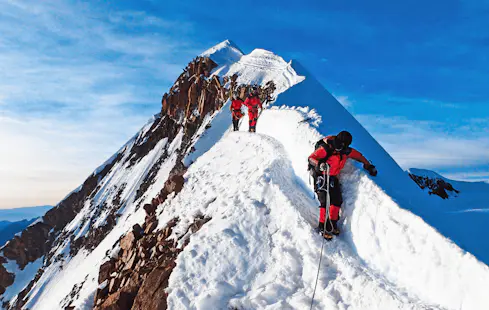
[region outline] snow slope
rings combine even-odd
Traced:
[[[226,309],[231,306],[240,309],[306,309],[310,305],[322,239],[314,233],[317,217],[317,202],[313,199],[304,167],[304,157],[296,155],[297,151],[307,152],[311,143],[321,137],[316,129],[303,120],[317,117],[315,113],[303,108],[278,107],[267,110],[261,115],[258,134],[226,132],[219,142],[193,164],[186,175],[187,184],[179,195],[161,206],[160,220],[167,221],[176,216],[188,215],[174,231],[184,233],[186,225],[198,213],[214,218],[196,234],[177,261],[177,266],[170,279],[169,303],[170,309]],[[400,207],[371,179],[351,164],[342,176],[345,203],[343,209],[343,235],[326,246],[314,309],[485,309],[489,304],[484,287],[489,284],[489,269],[471,255],[465,253],[416,216]]]
[[[85,206],[73,221],[65,227],[65,231],[74,235],[75,239],[87,235],[87,225],[91,222],[98,226],[103,225],[108,214],[104,212],[95,216],[97,209],[93,206],[99,206],[105,203],[110,203],[118,193],[115,189],[123,189],[119,197],[126,203],[117,211],[120,215],[116,225],[100,244],[91,252],[82,249],[75,257],[70,257],[70,240],[68,239],[55,249],[55,256],[60,255],[63,259],[49,266],[45,271],[41,278],[27,296],[29,300],[25,307],[32,309],[60,309],[65,307],[70,303],[65,299],[72,292],[74,287],[78,287],[78,297],[70,304],[80,309],[91,309],[93,302],[93,296],[98,286],[98,273],[100,264],[109,256],[120,237],[129,231],[135,223],[143,223],[145,214],[143,209],[136,206],[149,202],[158,192],[161,188],[175,162],[182,133],[179,133],[170,145],[167,145],[167,140],[163,139],[140,161],[132,167],[124,158],[110,173],[104,180],[98,193],[91,201],[87,200]],[[150,169],[166,150],[169,154],[168,158],[159,169],[157,181],[149,187],[144,196],[135,200],[136,191]],[[129,151],[136,138],[143,136],[152,124],[151,120],[132,141],[129,141],[123,151],[125,157],[129,156]],[[88,217],[92,217],[92,221],[84,221]]]
[[[349,163],[341,176],[345,201],[341,221],[342,235],[325,246],[314,306],[321,309],[489,309],[489,297],[485,291],[489,284],[489,268],[439,233],[417,215],[431,214],[426,209],[427,200],[407,175],[354,118],[298,63],[288,62],[270,52],[259,49],[245,55],[228,40],[203,53],[220,65],[213,73],[221,76],[239,74],[238,83],[263,84],[272,79],[277,83],[277,101],[260,116],[256,134],[247,134],[247,118],[241,122],[241,132],[231,132],[228,106],[206,119],[194,143],[195,151],[185,157],[185,163],[189,165],[183,190],[177,195],[169,197],[157,210],[160,228],[176,216],[180,219],[170,238],[175,238],[187,232],[188,226],[198,214],[213,217],[198,232],[190,237],[190,243],[178,257],[176,266],[169,280],[168,309],[309,309],[319,260],[322,238],[313,232],[317,222],[318,204],[309,184],[306,160],[314,144],[321,136],[347,129],[355,135],[353,144],[379,167],[379,177],[371,178],[354,164]],[[150,200],[161,188],[175,162],[182,136],[181,132],[170,144],[164,139],[135,165],[129,165],[129,148],[150,129],[151,121],[121,149],[123,157],[104,179],[95,197],[86,203],[79,215],[65,228],[67,234],[81,237],[88,233],[87,218],[101,226],[108,215],[96,211],[98,207],[113,200],[120,193],[123,204],[118,211],[119,217],[115,226],[102,242],[91,252],[83,250],[71,257],[69,237],[54,250],[62,259],[46,268],[43,275],[26,297],[28,309],[62,309],[70,303],[78,309],[91,309],[100,265],[117,251],[117,242],[133,225],[144,221],[144,210],[136,207]],[[158,169],[156,181],[137,199],[136,191],[163,153],[169,155]],[[23,283],[17,282],[15,287],[18,291]],[[75,297],[71,300],[66,299],[72,292]]]
[[[372,159],[382,173],[374,181],[352,166],[342,175],[345,197],[343,220],[345,233],[327,253],[329,263],[320,290],[318,308],[385,309],[407,308],[484,309],[489,306],[489,299],[481,288],[489,284],[489,269],[440,234],[421,219],[405,209],[423,211],[426,201],[416,186],[395,162],[351,115],[299,65],[288,66],[293,73],[289,80],[300,82],[277,98],[276,106],[286,105],[263,112],[258,125],[259,135],[250,137],[247,133],[217,133],[219,142],[192,165],[187,176],[189,183],[173,202],[169,202],[161,215],[171,219],[175,214],[170,205],[187,206],[186,215],[204,214],[214,218],[183,253],[171,278],[170,305],[176,308],[207,309],[210,305],[223,309],[230,305],[247,309],[264,308],[277,309],[306,307],[311,292],[314,269],[310,264],[318,261],[319,240],[312,235],[312,228],[316,223],[317,202],[312,201],[313,194],[307,185],[305,161],[311,150],[311,146],[321,135],[346,129],[352,132],[355,138],[354,145]],[[245,66],[247,83],[252,81],[253,71],[261,71],[264,66],[243,64],[244,55],[236,66]],[[268,73],[258,72],[256,82],[264,83],[263,75]],[[250,55],[262,54],[268,59],[268,54],[256,49]],[[301,72],[308,77],[301,84]],[[274,76],[286,76],[282,71]],[[203,197],[195,202],[194,196]]]

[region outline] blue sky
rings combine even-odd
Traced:
[[[489,89],[486,85],[489,78],[489,1],[335,1],[281,1],[225,3],[214,1],[109,1],[27,0],[23,1],[1,1],[0,7],[0,139],[3,143],[0,159],[0,208],[55,203],[84,180],[92,170],[115,152],[151,115],[159,110],[161,96],[170,86],[189,60],[207,48],[225,39],[232,39],[246,53],[257,47],[271,50],[287,59],[296,59],[306,67],[345,105],[404,168],[414,167],[429,168],[456,179],[489,180]]]

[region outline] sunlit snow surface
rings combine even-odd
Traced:
[[[341,177],[345,201],[341,221],[342,235],[326,245],[313,309],[489,309],[489,268],[458,247],[414,214],[426,216],[432,224],[436,210],[430,209],[430,201],[358,122],[312,77],[298,63],[288,62],[270,52],[258,49],[246,56],[230,42],[226,41],[202,54],[211,57],[220,65],[213,74],[226,75],[239,74],[238,83],[265,83],[272,78],[277,84],[277,101],[260,116],[256,134],[248,133],[246,115],[241,124],[241,132],[230,132],[231,119],[227,106],[206,120],[212,125],[194,143],[195,151],[184,159],[190,165],[183,190],[158,207],[159,228],[175,216],[181,218],[170,239],[184,233],[197,214],[213,217],[200,231],[190,237],[190,242],[177,259],[177,265],[170,278],[168,292],[168,309],[309,309],[316,276],[322,239],[313,232],[317,222],[318,204],[309,185],[306,160],[314,144],[321,136],[347,129],[355,135],[353,144],[379,167],[379,175],[375,178],[368,177],[359,167],[349,163]],[[70,294],[74,285],[83,285],[72,305],[79,309],[92,309],[100,264],[116,251],[113,246],[133,225],[144,221],[144,210],[135,211],[135,203],[149,201],[161,189],[176,158],[171,154],[158,173],[158,179],[139,201],[134,201],[135,193],[150,168],[159,157],[167,141],[163,140],[134,167],[116,166],[104,180],[95,202],[111,201],[116,193],[110,189],[127,183],[123,195],[128,202],[121,208],[117,225],[93,252],[80,251],[75,257],[69,257],[69,242],[58,248],[56,253],[66,257],[65,263],[50,265],[28,296],[29,309],[63,309],[63,299]],[[86,233],[81,220],[83,216],[93,212],[88,201],[80,215],[65,228],[80,237]],[[176,151],[181,140],[181,133],[169,149]],[[97,223],[102,225],[106,215],[102,214]],[[137,136],[150,129],[148,124]]]
[[[310,145],[320,137],[319,133],[304,120],[315,116],[307,110],[280,107],[266,110],[259,120],[257,134],[226,132],[219,142],[193,164],[186,175],[188,180],[182,192],[171,201],[165,203],[160,218],[167,220],[178,214],[183,217],[175,232],[182,233],[195,215],[203,214],[214,218],[192,237],[190,243],[177,260],[177,266],[170,279],[169,298],[170,309],[226,309],[232,305],[240,309],[307,309],[310,304],[322,240],[313,230],[317,220],[317,203],[312,197],[304,164],[304,157],[310,150]],[[489,304],[485,289],[489,283],[489,271],[487,267],[446,239],[415,215],[400,208],[370,177],[349,164],[341,177],[345,199],[342,218],[343,235],[326,246],[316,297],[315,309],[485,309]],[[244,131],[248,128],[244,122],[240,130]]]
[[[16,262],[9,260],[4,266],[9,273],[13,273],[15,276],[14,283],[8,287],[2,296],[7,300],[15,300],[17,294],[25,288],[35,276],[38,270],[42,266],[43,256],[35,261],[26,265],[23,270],[20,270]]]

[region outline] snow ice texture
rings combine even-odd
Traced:
[[[309,309],[315,283],[322,240],[313,230],[317,224],[318,204],[311,187],[305,161],[319,137],[346,129],[354,135],[353,145],[375,163],[379,171],[377,178],[370,178],[357,164],[349,163],[340,177],[345,200],[342,208],[341,223],[342,235],[325,245],[313,309],[489,309],[489,268],[459,246],[474,253],[482,241],[465,243],[466,236],[444,224],[449,217],[438,200],[423,193],[409,177],[356,120],[297,62],[288,62],[270,52],[258,49],[245,56],[231,41],[226,41],[203,53],[212,58],[220,65],[213,73],[221,75],[239,74],[238,83],[264,83],[272,79],[277,83],[277,100],[263,112],[258,122],[256,134],[247,133],[247,117],[242,120],[240,132],[232,132],[228,106],[208,117],[200,129],[200,138],[194,143],[195,151],[184,159],[189,166],[183,190],[177,196],[170,196],[157,210],[160,228],[175,216],[181,218],[170,239],[185,233],[197,215],[213,217],[202,229],[190,237],[190,243],[179,256],[167,289],[169,309]],[[77,309],[90,309],[93,305],[93,295],[96,289],[99,265],[115,252],[114,243],[135,224],[144,222],[144,210],[135,211],[136,203],[149,201],[159,191],[174,164],[181,139],[177,138],[172,143],[167,161],[161,166],[157,180],[140,199],[135,200],[135,190],[159,157],[167,141],[163,140],[142,160],[132,167],[117,166],[104,178],[100,192],[65,229],[78,236],[86,234],[80,220],[92,211],[91,206],[112,199],[115,193],[110,190],[122,182],[126,184],[123,196],[127,202],[115,227],[92,253],[81,251],[74,257],[69,257],[69,243],[57,249],[66,259],[62,267],[58,264],[49,265],[27,297],[29,309],[62,309],[63,300],[75,285],[83,284],[73,304]],[[24,273],[33,275],[39,266],[37,261],[21,272],[8,262],[8,270],[16,273],[16,281],[7,293],[10,299],[26,285]],[[134,142],[134,137],[121,151],[126,152]],[[150,121],[137,136],[141,136],[149,129]],[[477,256],[488,263],[487,252]],[[98,220],[102,224],[105,218],[103,213]]]

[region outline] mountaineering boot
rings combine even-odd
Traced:
[[[332,234],[325,231],[325,223],[321,222],[319,222],[319,224],[317,228],[316,229],[317,233],[322,236],[327,240],[329,241],[333,238]]]
[[[327,232],[326,231],[323,235],[323,236],[327,241],[331,241],[333,239],[333,235]]]
[[[333,228],[332,233],[333,235],[338,236],[340,233],[340,231],[337,225],[338,220],[331,220]]]
[[[324,223],[320,222],[319,223],[317,229],[316,227],[316,232],[321,235],[325,234],[324,233]]]

